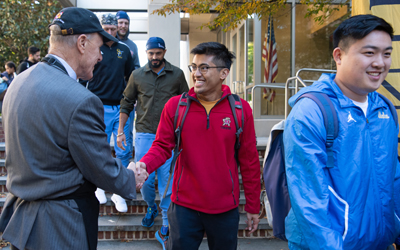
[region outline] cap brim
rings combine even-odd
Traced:
[[[103,38],[103,40],[105,43],[111,41],[115,42],[119,42],[119,40],[115,37],[111,36],[110,34],[103,30],[99,32],[100,36],[101,34]]]

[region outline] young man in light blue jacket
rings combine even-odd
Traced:
[[[398,127],[386,102],[375,92],[381,85],[388,73],[391,65],[393,30],[389,23],[380,18],[370,15],[352,17],[340,24],[333,34],[333,55],[337,68],[337,74],[323,74],[320,79],[311,86],[303,89],[290,99],[289,103],[294,106],[286,122],[284,136],[285,156],[288,186],[292,208],[286,218],[286,234],[290,249],[336,249],[391,249],[393,243],[400,234],[399,205],[400,168],[398,161]],[[308,98],[303,98],[295,105],[296,100],[303,94],[310,91],[323,92],[330,97],[338,117],[339,133],[333,144],[334,166],[327,168],[326,133],[322,112],[314,101]]]

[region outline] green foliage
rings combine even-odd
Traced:
[[[254,83],[253,79],[254,67],[253,63],[254,61],[254,44],[253,42],[249,42],[248,45],[247,56],[248,54],[248,75],[247,84],[249,84]]]
[[[29,46],[35,46],[41,49],[41,55],[44,56],[48,49],[48,42],[49,36],[48,25],[50,24],[54,17],[62,8],[61,4],[56,0],[38,0],[34,1],[24,0],[2,0],[0,3],[0,66],[2,70],[6,61],[13,61],[18,67],[19,61],[27,57],[27,50]]]
[[[328,18],[333,12],[338,11],[346,4],[350,4],[350,0],[343,0],[339,1],[334,5],[332,4],[332,0],[320,0],[316,1],[312,0],[302,0],[301,3],[308,5],[307,13],[305,17],[309,17],[313,16],[315,21],[319,23],[319,24],[323,24],[326,18]]]
[[[183,12],[188,13],[191,15],[214,12],[219,14],[213,21],[200,25],[200,29],[207,27],[212,30],[220,26],[226,31],[237,28],[241,21],[247,19],[248,16],[254,14],[259,18],[266,16],[273,15],[279,10],[287,6],[287,0],[171,0],[171,3],[165,5],[160,9],[155,10],[151,13],[165,16],[177,12]],[[340,9],[336,6],[332,5],[333,0],[301,0],[300,2],[309,6],[306,17],[313,16],[316,21],[321,23],[335,11]],[[341,6],[350,2],[350,0],[343,0],[339,2]]]

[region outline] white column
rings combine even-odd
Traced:
[[[255,16],[254,21],[254,48],[253,46],[254,56],[253,68],[254,74],[254,85],[258,85],[264,82],[263,77],[263,68],[261,67],[262,63],[263,36],[262,24],[262,20]],[[255,118],[260,118],[261,114],[261,103],[263,100],[261,97],[262,88],[256,88],[255,91],[252,102],[255,104],[254,107],[253,114]]]
[[[180,66],[180,35],[181,31],[180,18],[180,14],[178,13],[167,15],[167,17],[159,16],[155,14],[151,14],[154,10],[162,8],[166,4],[171,2],[168,0],[149,0],[149,4],[148,11],[149,15],[148,20],[148,37],[160,37],[165,40],[167,50],[165,58],[172,64],[178,67]]]

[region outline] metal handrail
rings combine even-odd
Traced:
[[[282,89],[286,89],[286,85],[284,85],[284,83],[274,83],[277,84],[282,84],[280,87],[280,85],[276,85],[264,84],[251,86],[252,105],[252,109],[253,115],[254,117],[255,101],[254,103],[255,89],[258,88],[265,88]],[[294,89],[294,87],[287,87],[290,89]]]
[[[296,73],[296,77],[300,77],[299,76],[300,73],[305,71],[309,72],[313,72],[330,73],[336,73],[336,70],[319,69],[309,68],[301,68],[303,69],[299,69]],[[295,84],[295,93],[297,93],[298,89],[298,82],[296,79]],[[303,82],[307,82],[311,83],[315,81],[311,80],[303,80]]]
[[[260,84],[251,86],[247,86],[245,81],[234,81],[232,82],[234,86],[233,86],[236,93],[236,84],[239,83],[243,83],[244,98],[247,102],[248,100],[247,95],[247,91],[250,87],[251,89],[252,104],[253,116],[254,114],[255,104],[254,100],[255,90],[257,88],[266,88],[281,89],[285,89],[285,119],[287,118],[288,114],[288,90],[290,89],[294,89],[296,94],[298,92],[299,88],[299,82],[301,83],[303,87],[307,87],[306,83],[312,83],[316,81],[317,80],[304,80],[298,75],[302,72],[306,72],[304,71],[311,72],[332,73],[336,73],[336,70],[319,69],[309,68],[301,68],[303,69],[299,69],[296,73],[296,76],[288,78],[285,84],[281,83],[274,83],[274,85],[268,84]],[[289,86],[289,83],[294,80],[295,82],[295,86],[293,87]],[[278,85],[275,84],[282,84],[282,86]]]
[[[288,114],[288,96],[289,82],[293,80],[296,80],[296,85],[297,85],[297,81],[301,81],[299,82],[305,87],[307,86],[302,79],[298,76],[294,76],[287,79],[285,87],[285,119],[287,118]],[[297,94],[298,87],[299,86],[295,86],[294,88]]]
[[[246,87],[246,82],[244,81],[234,81],[232,82],[233,86],[233,93],[238,94],[242,92],[236,92],[237,83],[239,83],[243,84],[243,97],[244,97],[243,99],[247,101],[246,89],[247,85]]]
[[[300,73],[305,71],[310,72],[332,73],[336,73],[336,70],[319,69],[309,68],[301,68],[303,69],[299,69],[296,73],[296,76],[288,78],[286,83],[285,94],[285,119],[287,118],[288,114],[288,96],[289,82],[293,80],[295,80],[295,85],[294,90],[295,88],[295,93],[297,93],[299,89],[298,81],[299,82],[305,87],[307,86],[304,82],[311,83],[315,82],[312,80],[302,80],[299,75]]]
[[[321,69],[307,68],[301,68],[303,69],[299,69],[296,74],[296,76],[299,76],[300,73],[304,71],[313,72],[329,73],[336,73],[336,70]]]

